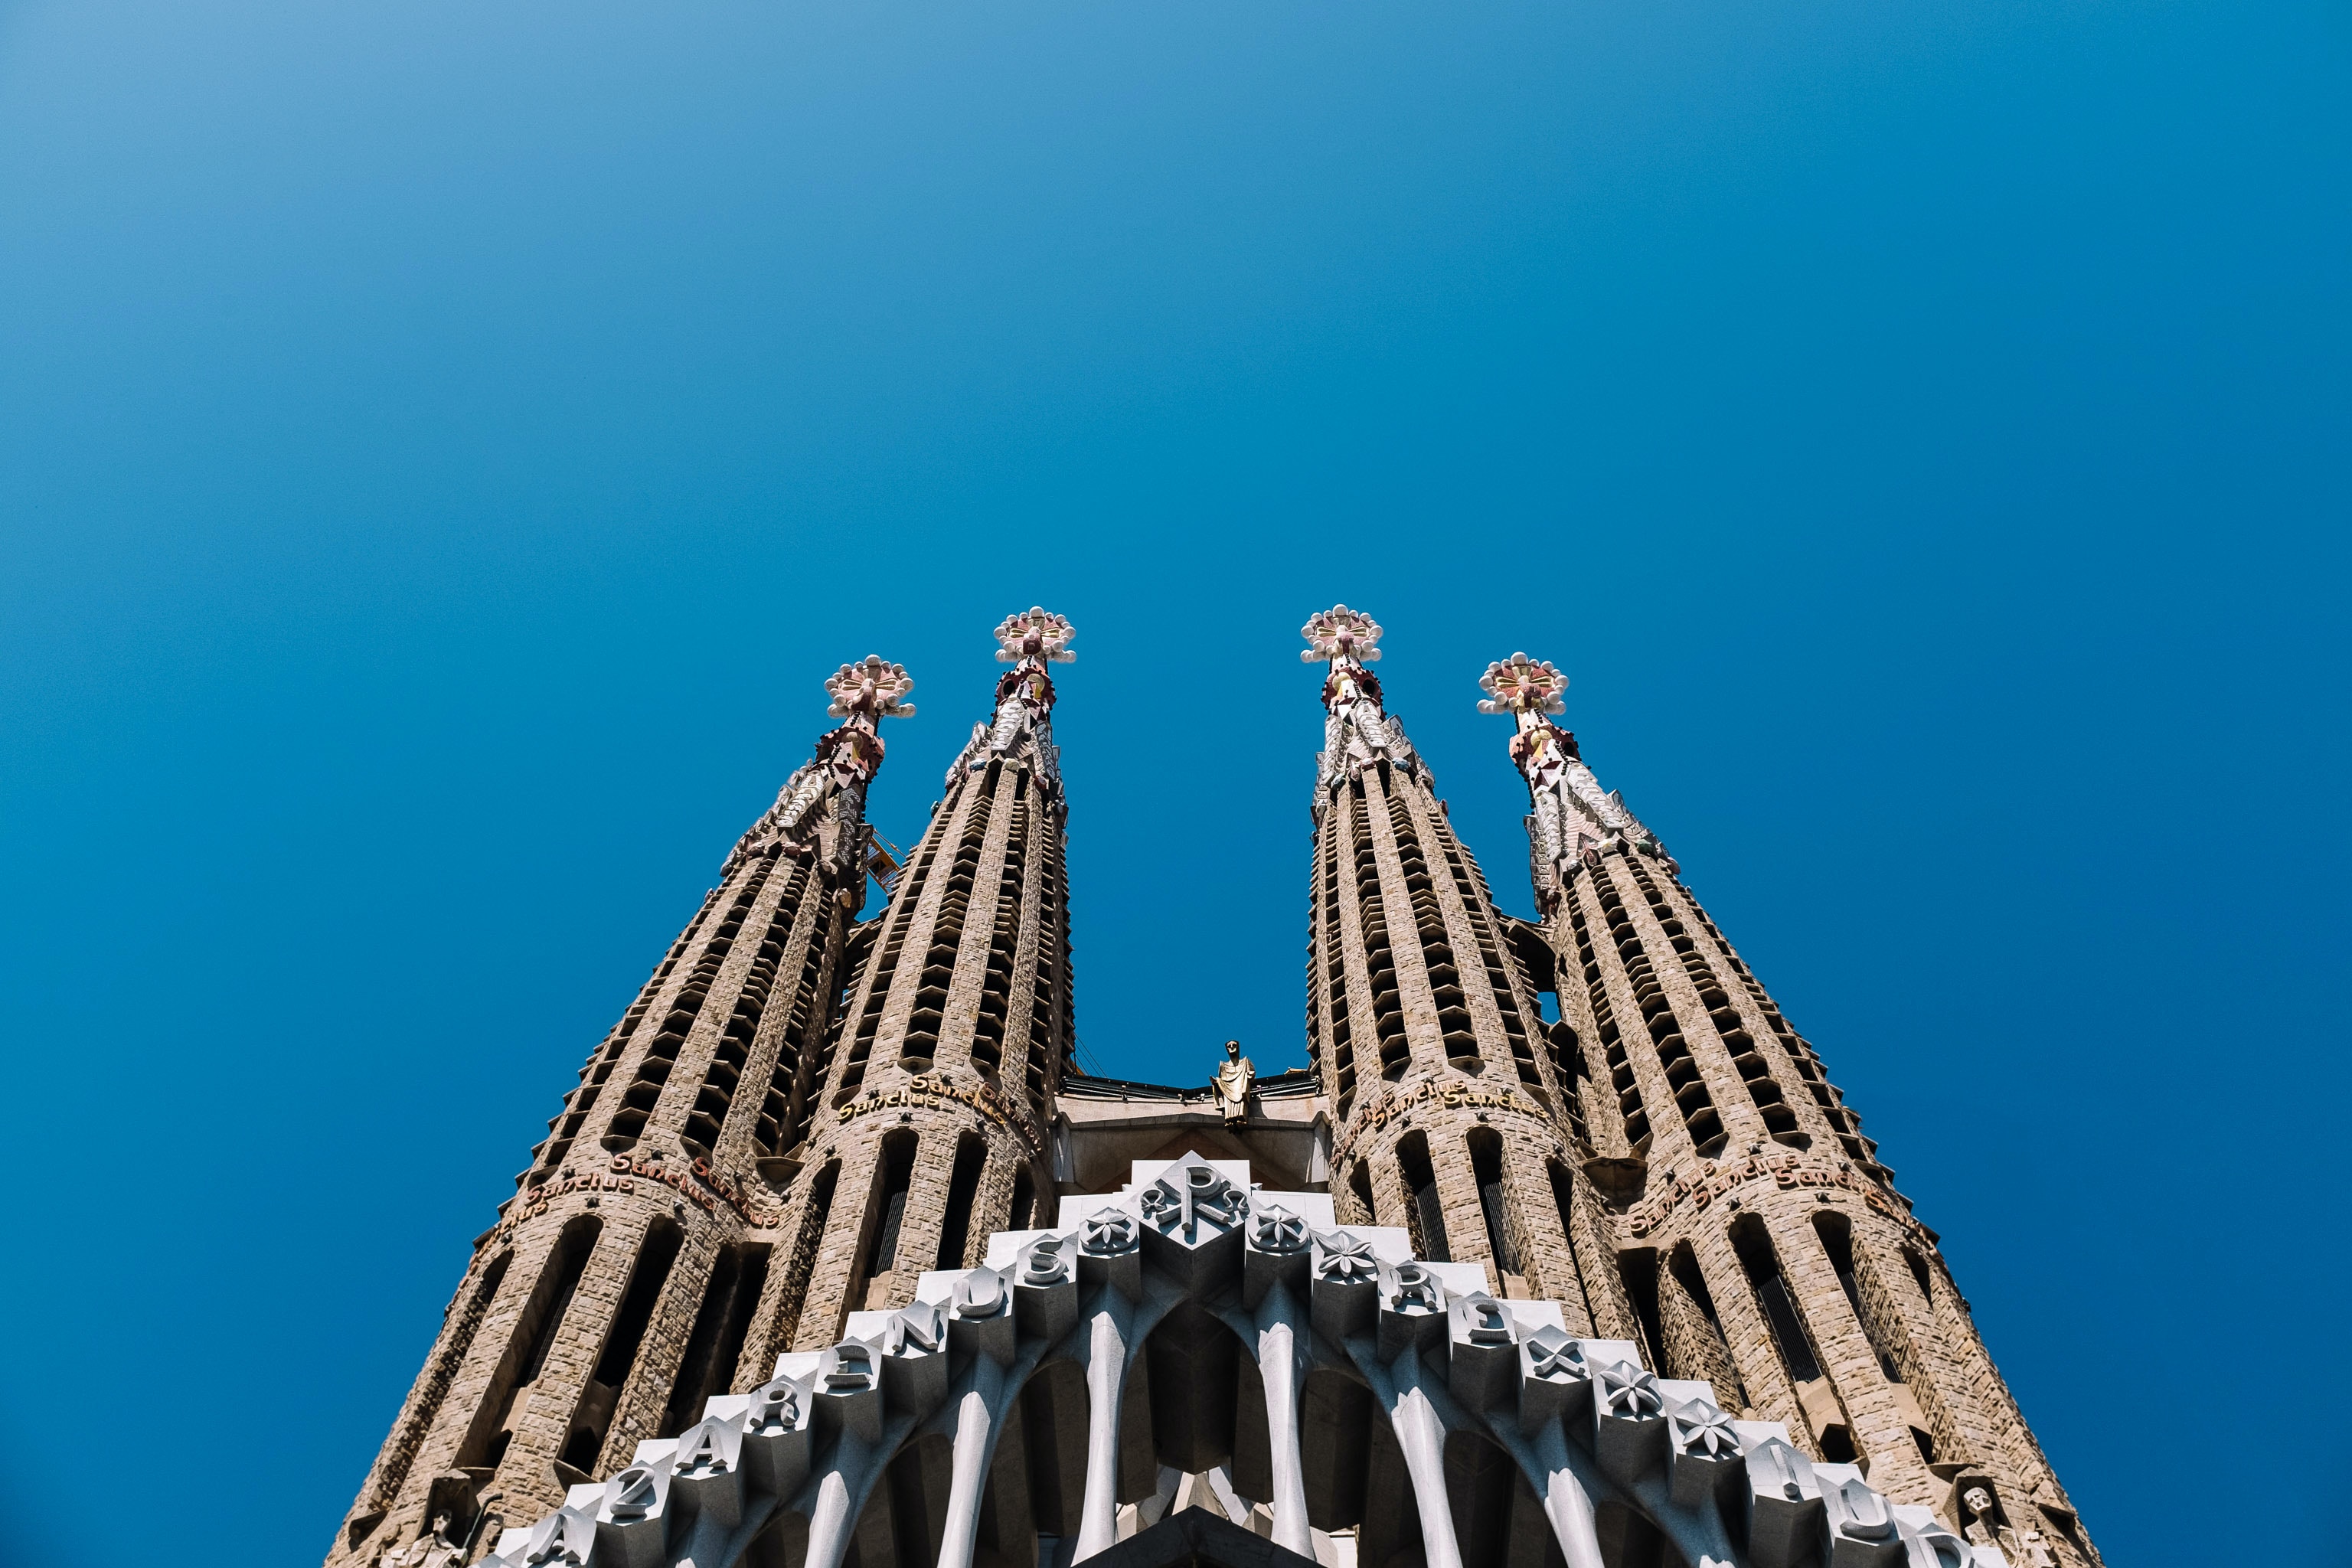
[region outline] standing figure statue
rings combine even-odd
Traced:
[[[2038,1531],[2011,1528],[2000,1508],[1987,1488],[1975,1484],[1963,1492],[1960,1504],[1965,1539],[1975,1545],[1999,1548],[2013,1568],[2053,1568],[2055,1561]]]
[[[404,1547],[388,1547],[378,1556],[379,1568],[459,1568],[465,1554],[464,1545],[449,1537],[454,1519],[445,1510],[436,1515],[429,1532]]]
[[[1247,1098],[1255,1080],[1254,1062],[1241,1055],[1238,1040],[1228,1040],[1224,1046],[1226,1059],[1220,1064],[1213,1080],[1212,1089],[1223,1120],[1228,1126],[1238,1126],[1245,1121],[1247,1115]]]

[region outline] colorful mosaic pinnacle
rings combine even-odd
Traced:
[[[1075,629],[1066,617],[1034,606],[1027,611],[1010,616],[994,631],[1001,648],[997,656],[999,662],[1012,663],[1025,660],[1068,663],[1076,658],[1066,647],[1075,636]]]
[[[1309,647],[1299,655],[1302,662],[1309,663],[1345,660],[1368,663],[1379,660],[1381,656],[1376,645],[1383,628],[1370,617],[1341,604],[1311,616],[1301,629]]]
[[[827,711],[830,716],[840,718],[862,717],[868,720],[912,717],[916,711],[915,706],[903,700],[915,683],[903,666],[869,655],[862,661],[845,664],[824,684],[831,700]]]
[[[1563,694],[1569,684],[1568,677],[1549,661],[1530,660],[1524,652],[1514,652],[1509,660],[1492,663],[1479,680],[1481,686],[1490,696],[1477,704],[1479,711],[1491,714],[1538,713],[1555,715],[1564,711]]]
[[[1486,667],[1481,710],[1516,720],[1507,754],[1526,783],[1533,921],[1502,909],[1373,674],[1381,626],[1342,604],[1305,623],[1326,714],[1313,804],[1304,1068],[1182,1087],[1080,1073],[1052,664],[1070,662],[1071,623],[1034,607],[995,627],[1001,678],[910,850],[887,853],[863,816],[886,719],[912,712],[906,669],[871,656],[825,683],[837,726],[820,738],[565,1097],[460,1280],[429,1355],[327,1558],[345,1568],[1074,1568],[1182,1562],[1220,1568],[2100,1568],[2099,1557],[1985,1348],[1938,1248],[1822,1064],[1679,877],[1679,868],[1556,723],[1568,678],[1522,653]],[[1124,1028],[1258,963],[1227,910],[1148,958],[1160,968],[1097,1010],[1097,1047],[1117,1061]],[[1114,795],[1097,823],[1107,865],[1150,834],[1193,845],[1237,828],[1213,789],[1185,813],[1144,817]]]

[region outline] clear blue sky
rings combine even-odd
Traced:
[[[467,1255],[564,1088],[823,722],[821,677],[871,650],[911,667],[921,716],[894,728],[873,815],[907,843],[993,681],[992,623],[1034,602],[1075,619],[1080,661],[1062,674],[1081,1036],[1106,1071],[1199,1081],[1229,1033],[1269,1068],[1300,1062],[1307,800],[1319,714],[1294,629],[1339,598],[1387,623],[1389,691],[1507,905],[1527,907],[1520,787],[1474,678],[1519,647],[1571,671],[1570,722],[1827,1060],[1949,1253],[1992,1349],[2112,1563],[2348,1562],[2342,1528],[2346,851],[2348,15],[2337,5],[1195,1],[831,5],[581,0],[0,2],[0,889],[15,1226],[0,1306],[4,1561],[299,1564],[322,1552],[415,1370]]]

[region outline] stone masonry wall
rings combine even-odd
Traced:
[[[1605,1224],[1611,1249],[1654,1252],[1666,1358],[1725,1393],[1742,1387],[1757,1418],[1787,1422],[1794,1442],[1818,1458],[1843,1458],[1845,1444],[1868,1467],[1872,1485],[1898,1500],[1931,1507],[1957,1528],[1958,1489],[1982,1485],[2063,1568],[2088,1568],[2098,1560],[1952,1290],[1932,1234],[1917,1223],[1808,1045],[1798,1036],[1668,863],[1615,848],[1580,869],[1544,927],[1558,965],[1559,1003],[1596,1088],[1622,1072],[1634,1084],[1649,1124],[1647,1150],[1623,1141],[1623,1115],[1599,1092],[1587,1100],[1588,1122],[1604,1130],[1586,1156],[1607,1179]],[[1734,1239],[1742,1222],[1760,1226],[1819,1380],[1803,1384],[1793,1373]],[[1676,1247],[1686,1247],[1720,1323],[1719,1335],[1671,1272]],[[1844,1237],[1852,1258],[1851,1296],[1831,1252],[1830,1234]],[[1608,1022],[1622,1049],[1611,1060]],[[1724,1355],[1730,1368],[1703,1369]]]

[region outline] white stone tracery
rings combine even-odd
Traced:
[[[1096,1556],[1140,1521],[1116,1500],[1121,1409],[1146,1346],[1180,1307],[1201,1309],[1255,1358],[1265,1390],[1273,1497],[1262,1500],[1274,1544],[1326,1562],[1330,1541],[1309,1524],[1302,1464],[1301,1394],[1308,1371],[1339,1371],[1379,1400],[1402,1450],[1417,1502],[1426,1568],[1462,1568],[1443,1468],[1446,1438],[1467,1431],[1497,1443],[1528,1482],[1570,1568],[1606,1568],[1595,1509],[1613,1503],[1649,1520],[1691,1568],[2007,1568],[1999,1550],[1962,1541],[1924,1509],[1890,1503],[1851,1466],[1815,1464],[1789,1444],[1783,1426],[1731,1419],[1706,1384],[1654,1377],[1628,1342],[1570,1338],[1556,1303],[1492,1299],[1482,1266],[1412,1259],[1402,1230],[1335,1226],[1328,1194],[1265,1193],[1250,1184],[1246,1165],[1189,1155],[1170,1164],[1141,1163],[1119,1194],[1063,1198],[1055,1228],[995,1234],[982,1268],[925,1273],[908,1309],[850,1314],[845,1339],[824,1352],[785,1354],[756,1392],[709,1399],[703,1420],[677,1437],[640,1443],[631,1463],[608,1479],[572,1487],[557,1512],[500,1534],[492,1562],[509,1568],[735,1568],[762,1532],[805,1523],[798,1568],[839,1568],[867,1499],[901,1449],[933,1433],[952,1444],[952,1464],[938,1568],[971,1568],[986,1475],[1017,1397],[1044,1366],[1068,1361],[1088,1390],[1083,1516],[1068,1562]],[[1222,1472],[1196,1479],[1230,1500]]]

